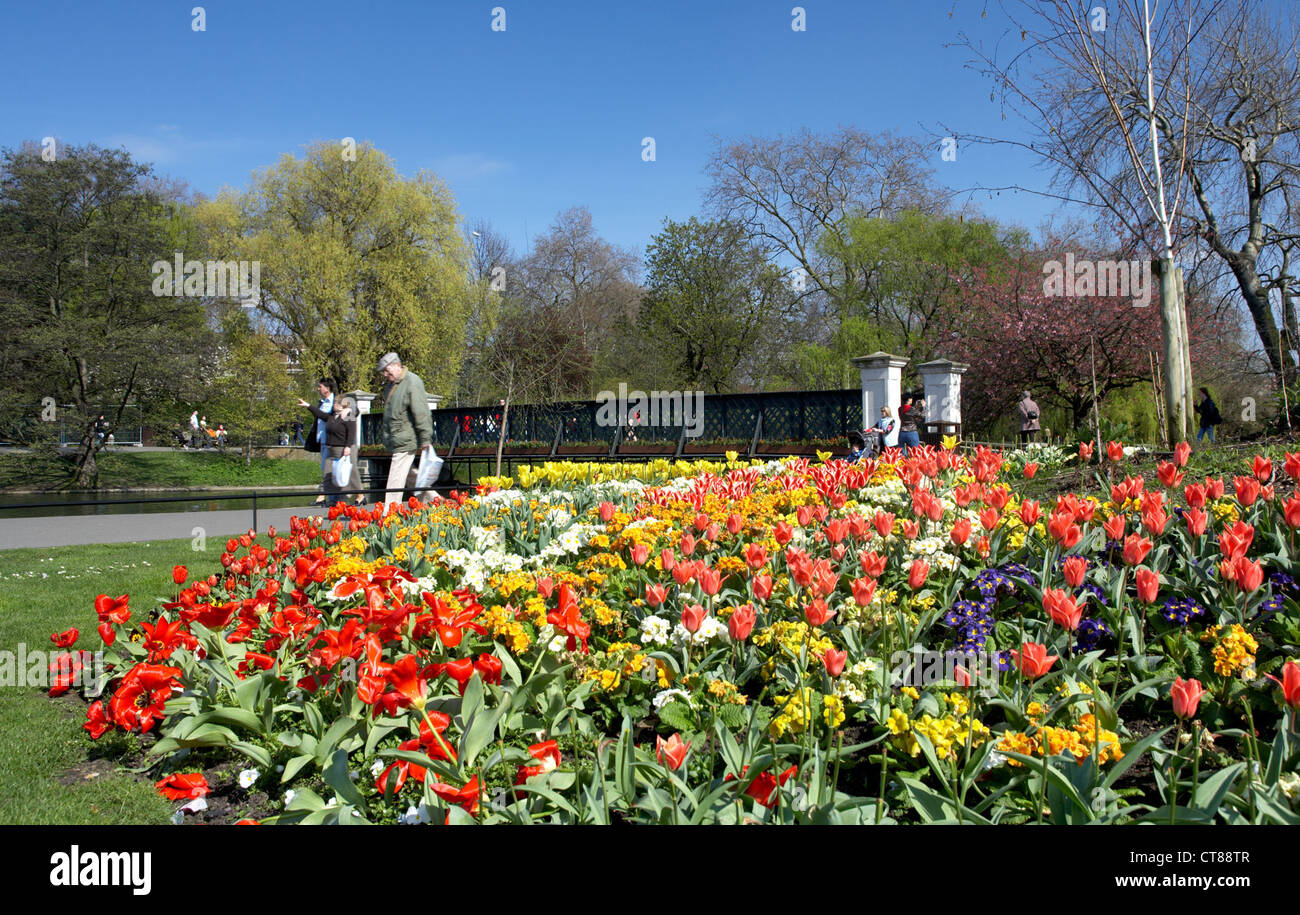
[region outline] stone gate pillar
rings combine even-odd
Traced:
[[[943,427],[936,429],[940,434],[959,435],[961,428],[961,377],[968,369],[970,365],[942,359],[938,359],[915,366],[923,381],[924,395],[927,406],[927,423],[942,423]]]
[[[907,363],[906,359],[887,353],[879,351],[867,356],[853,358],[851,362],[860,369],[864,425],[870,427],[878,421],[880,406],[889,406],[895,421],[894,431],[884,439],[885,446],[895,446],[898,439],[898,411],[901,401],[901,385],[902,369]]]

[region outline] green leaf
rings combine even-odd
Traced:
[[[686,703],[678,700],[674,700],[665,704],[659,711],[659,719],[664,725],[677,731],[686,732],[694,730],[695,724],[693,712]]]
[[[1116,762],[1102,783],[1102,787],[1111,788],[1126,771],[1133,765],[1155,744],[1171,729],[1167,727],[1151,734],[1130,746],[1124,749],[1124,756]]]
[[[272,764],[272,756],[265,748],[240,741],[231,745],[233,749],[243,754],[264,770],[269,769]]]
[[[340,799],[357,808],[364,810],[366,804],[349,776],[349,762],[347,752],[340,749],[334,753],[330,763],[323,773],[323,777],[327,785],[333,789]]]
[[[292,758],[285,764],[285,768],[280,780],[283,785],[295,777],[307,764],[314,762],[315,758],[313,755],[300,755]]]
[[[1225,795],[1232,786],[1238,776],[1244,771],[1246,766],[1246,762],[1239,762],[1215,773],[1206,779],[1196,788],[1193,803],[1197,807],[1206,811],[1212,815],[1216,813]]]

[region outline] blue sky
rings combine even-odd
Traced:
[[[586,205],[601,235],[640,254],[665,217],[682,220],[701,212],[705,164],[717,137],[765,136],[844,125],[922,135],[946,123],[961,131],[1015,136],[1022,125],[1002,118],[987,81],[964,67],[966,52],[945,46],[962,29],[993,42],[1002,30],[995,7],[982,19],[983,0],[803,0],[807,31],[792,31],[792,0],[498,0],[443,2],[205,2],[206,31],[191,29],[193,1],[144,3],[70,2],[7,4],[0,16],[0,147],[56,135],[65,143],[120,146],[205,194],[247,185],[251,173],[316,140],[352,136],[386,151],[404,175],[430,168],[448,182],[465,218],[486,218],[520,250],[569,206]],[[1044,188],[1047,178],[1029,157],[1009,150],[961,146],[956,162],[941,162],[936,141],[931,159],[940,179],[951,188],[1017,183]],[[1035,228],[1055,207],[1049,200],[1005,192],[979,202],[989,216]],[[491,30],[493,6],[506,9],[506,31]],[[643,162],[641,140],[654,136],[657,161]]]

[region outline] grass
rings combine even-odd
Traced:
[[[139,488],[144,487],[199,488],[226,486],[295,486],[312,487],[320,483],[319,456],[280,458],[254,458],[248,466],[236,452],[146,452],[114,451],[101,454],[99,461],[99,484],[101,488]],[[48,453],[0,454],[0,488],[25,488],[50,489],[65,488],[71,478],[71,461]]]
[[[135,738],[106,735],[95,744],[82,729],[84,703],[70,694],[51,700],[42,689],[0,685],[0,824],[93,824],[166,823],[175,805],[155,794],[151,781],[131,776],[110,762]],[[205,554],[193,552],[189,539],[145,544],[135,543],[0,551],[0,650],[16,652],[22,642],[28,652],[53,649],[49,635],[75,626],[82,632],[77,647],[93,650],[99,644],[93,602],[97,593],[132,594],[133,616],[141,617],[159,597],[169,597],[176,591],[171,576],[172,565],[187,565],[193,577],[218,571],[219,546]]]

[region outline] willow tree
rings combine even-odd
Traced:
[[[374,365],[384,352],[395,351],[423,378],[430,392],[451,392],[465,350],[465,331],[472,299],[468,277],[469,254],[453,195],[437,177],[424,171],[409,179],[398,175],[388,156],[368,145],[320,142],[310,146],[302,159],[286,154],[277,165],[255,175],[250,188],[242,194],[229,192],[201,206],[200,217],[219,256],[260,262],[260,293],[253,305],[275,330],[287,332],[306,372],[337,377],[344,389],[374,384]]]

